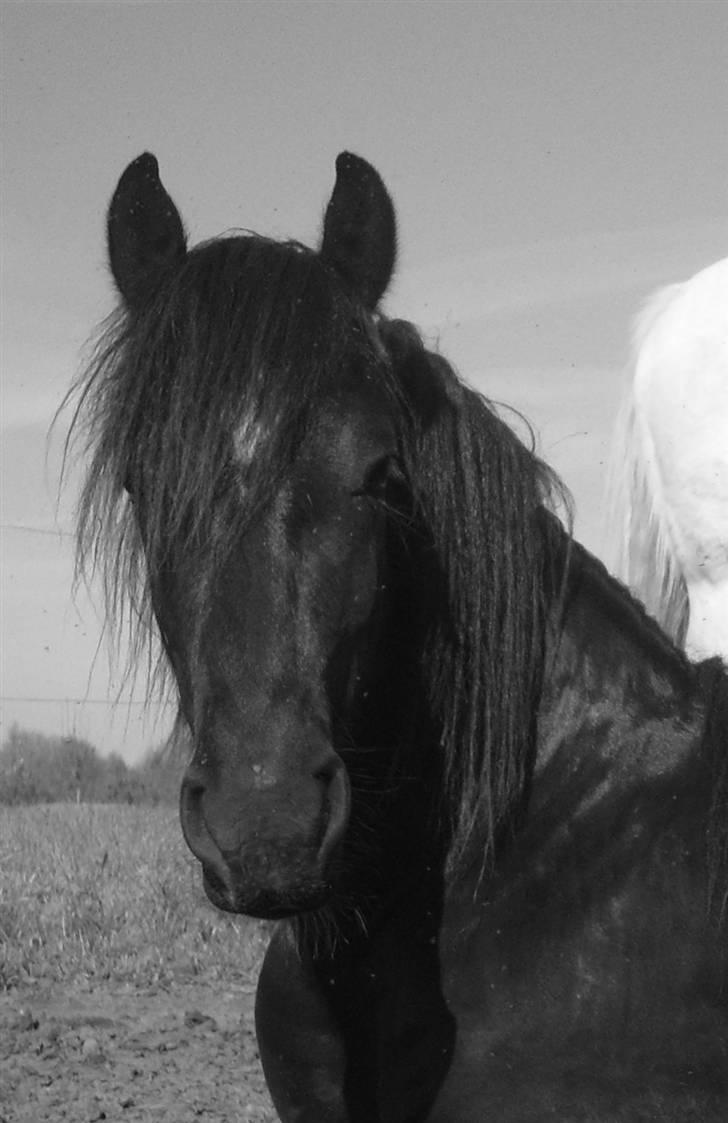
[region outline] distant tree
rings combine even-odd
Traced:
[[[69,738],[56,748],[52,761],[67,779],[65,785],[59,785],[68,789],[68,797],[73,800],[87,802],[96,801],[103,786],[103,775],[105,768],[105,763],[99,756],[96,750],[90,743],[73,738]]]
[[[177,728],[165,743],[148,752],[140,764],[132,769],[117,753],[102,757],[91,744],[78,738],[50,737],[12,725],[0,751],[0,804],[38,803],[62,801],[146,803],[177,803],[182,771],[188,755],[188,739],[183,727]]]
[[[13,724],[0,754],[0,802],[12,804],[34,801],[35,797],[31,761],[26,760],[26,756],[30,756],[28,740],[16,724]]]
[[[56,753],[63,743],[60,738],[51,738],[33,731],[26,731],[13,724],[0,754],[0,800],[5,803],[32,802],[47,802],[70,798],[70,783],[62,762]]]
[[[184,769],[189,759],[191,746],[189,732],[186,725],[178,718],[167,740],[147,753],[138,767],[148,798],[155,803],[176,804],[179,798],[179,789]]]
[[[103,770],[99,777],[94,799],[98,802],[116,802],[135,803],[144,801],[143,785],[135,770],[129,768],[123,759],[117,753],[112,753],[107,757],[103,759]]]

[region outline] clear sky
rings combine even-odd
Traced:
[[[2,736],[13,721],[50,733],[80,734],[131,759],[165,733],[165,715],[152,727],[137,704],[109,707],[118,685],[100,638],[103,611],[81,591],[71,600],[74,479],[56,508],[60,426],[46,453],[49,420],[79,366],[85,339],[114,303],[104,258],[104,210],[123,166],[146,148],[154,152],[194,242],[235,226],[315,242],[339,150],[352,149],[376,164],[393,194],[400,223],[399,272],[386,308],[418,322],[467,378],[494,398],[516,405],[537,425],[541,453],[562,473],[576,497],[576,534],[598,553],[603,547],[603,469],[633,318],[648,293],[728,254],[728,2],[676,2],[426,2],[247,2],[2,4],[2,281],[2,508]]]

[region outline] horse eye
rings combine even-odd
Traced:
[[[360,497],[364,496],[378,500],[384,500],[388,498],[393,488],[404,485],[405,480],[403,472],[395,457],[387,456],[378,461],[367,470],[362,486],[351,493],[353,497]]]

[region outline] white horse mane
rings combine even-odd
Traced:
[[[614,432],[607,481],[608,564],[618,578],[628,585],[677,643],[685,644],[693,655],[721,654],[728,660],[728,258],[707,268],[686,282],[661,288],[648,299],[635,322],[625,388]]]
[[[614,574],[629,587],[672,638],[682,645],[687,623],[688,609],[687,588],[675,556],[666,521],[664,499],[652,436],[638,407],[635,392],[635,376],[639,358],[646,340],[682,289],[682,284],[672,284],[659,289],[647,298],[633,325],[630,356],[622,399],[612,439],[607,480],[607,524],[609,535],[606,563]]]

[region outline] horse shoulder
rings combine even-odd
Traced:
[[[264,959],[256,995],[256,1029],[261,1059],[268,1087],[282,1123],[349,1123],[350,1117],[345,1104],[343,1090],[346,1060],[343,1041],[330,1008],[311,967],[300,953],[289,924],[282,924],[276,929]]]

